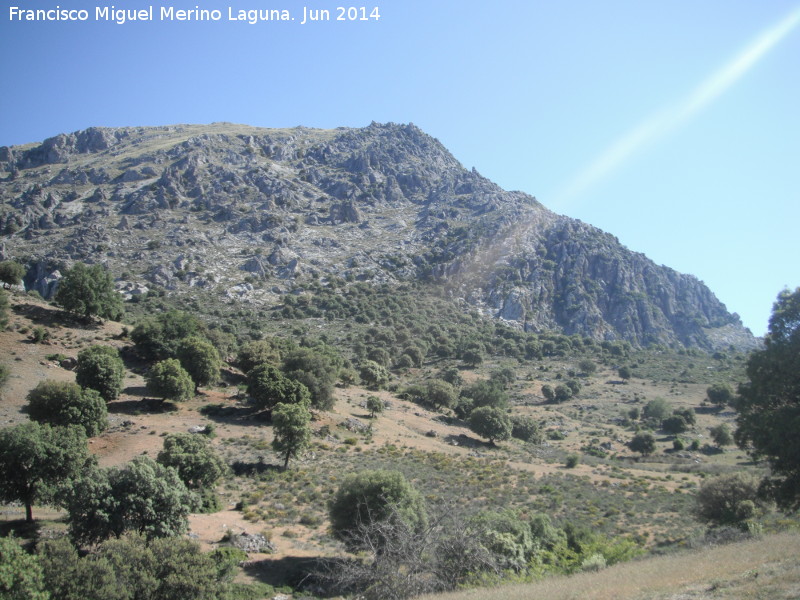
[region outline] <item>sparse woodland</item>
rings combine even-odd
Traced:
[[[793,295],[784,294],[776,305],[776,328],[783,327],[753,359],[733,348],[711,354],[693,349],[635,348],[626,343],[598,343],[576,336],[527,333],[451,309],[430,290],[355,287],[340,294],[349,314],[320,320],[313,306],[295,302],[258,317],[262,336],[232,334],[213,314],[188,313],[179,306],[147,316],[132,310],[129,323],[110,336],[100,322],[74,321],[68,313],[12,291],[4,307],[5,399],[20,356],[29,348],[63,378],[29,380],[11,424],[1,429],[3,500],[28,507],[24,520],[5,519],[4,557],[9,556],[10,586],[32,598],[105,597],[124,580],[156,597],[261,598],[279,589],[300,595],[359,594],[368,598],[405,597],[472,586],[599,570],[661,548],[697,547],[705,538],[738,540],[787,527],[773,500],[786,506],[792,471],[773,446],[744,445],[755,456],[771,453],[773,481],[785,481],[773,497],[758,482],[771,471],[732,448],[732,436],[762,439],[764,414],[752,391],[754,367],[795,340]],[[124,440],[127,417],[142,423],[196,420],[204,424],[193,433],[165,428],[147,455],[100,467],[91,449],[113,439]],[[226,512],[239,515],[243,535],[261,535],[263,547],[240,549],[234,528],[191,541],[192,521]],[[290,557],[302,547],[303,566],[286,570],[274,556]],[[132,553],[143,561],[134,574],[122,556]],[[181,583],[187,568],[203,574]],[[33,337],[35,327],[46,329],[45,342]],[[164,297],[136,302],[139,310]],[[166,569],[176,573],[158,587]],[[356,317],[371,310],[381,317]]]

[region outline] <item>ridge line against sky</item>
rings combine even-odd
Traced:
[[[757,336],[765,332],[771,306],[781,288],[800,285],[798,223],[800,219],[800,37],[791,15],[799,14],[799,0],[602,0],[495,0],[376,0],[381,20],[319,23],[303,26],[296,22],[146,22],[26,23],[9,21],[7,9],[0,11],[0,50],[8,59],[4,65],[4,93],[0,95],[0,145],[29,143],[92,126],[111,127],[227,122],[267,127],[361,127],[376,122],[413,123],[442,142],[467,169],[472,166],[505,189],[526,191],[548,206],[617,236],[624,245],[678,271],[698,276]],[[268,7],[302,11],[301,0],[277,0]],[[150,0],[115,0],[115,8],[147,8]],[[57,0],[25,0],[24,8],[54,8]],[[68,7],[94,10],[98,0],[71,0]],[[227,10],[226,0],[203,0],[200,7]],[[778,32],[760,47],[752,41],[759,32]],[[195,0],[176,0],[175,7],[195,8]],[[322,0],[313,8],[336,8]],[[777,31],[784,22],[791,33]]]

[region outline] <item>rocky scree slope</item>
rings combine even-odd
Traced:
[[[622,246],[615,237],[583,223],[551,212],[526,193],[505,191],[476,172],[465,169],[439,142],[412,125],[374,124],[360,129],[266,129],[217,122],[213,124],[88,130],[55,136],[39,144],[0,148],[0,258],[23,261],[29,269],[24,285],[48,297],[54,292],[61,270],[76,261],[105,264],[118,278],[119,289],[129,297],[157,286],[178,294],[204,287],[245,303],[269,306],[307,279],[390,283],[418,279],[445,285],[449,294],[488,315],[535,331],[553,329],[600,339],[626,339],[636,344],[661,343],[707,347],[753,345],[753,337],[700,280],[658,265]]]

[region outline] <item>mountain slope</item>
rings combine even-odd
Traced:
[[[412,125],[374,124],[362,129],[315,130],[304,128],[276,130],[221,123],[150,128],[90,129],[23,146],[0,149],[0,231],[3,257],[24,261],[30,267],[25,285],[49,296],[58,278],[57,270],[75,261],[105,263],[119,278],[120,289],[131,295],[156,286],[181,294],[202,287],[257,306],[274,304],[299,281],[338,278],[348,281],[396,282],[418,278],[445,285],[453,298],[462,298],[488,316],[505,319],[532,330],[555,329],[602,339],[627,339],[636,344],[657,343],[712,347],[753,345],[753,338],[699,280],[658,265],[622,246],[616,238],[590,226],[549,211],[528,194],[505,191],[476,172],[467,170],[438,142]]]

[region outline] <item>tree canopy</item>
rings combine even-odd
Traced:
[[[707,388],[706,393],[709,401],[717,406],[721,409],[728,405],[733,403],[735,396],[733,389],[729,384],[723,383],[717,383]]]
[[[423,528],[427,523],[427,513],[421,496],[400,472],[384,470],[368,470],[346,476],[329,505],[329,512],[332,534],[352,549],[358,549],[359,529],[374,522],[390,519],[399,519],[412,529]]]
[[[118,537],[128,531],[143,535],[149,539],[180,535],[188,529],[188,514],[198,506],[199,500],[195,494],[189,491],[174,468],[164,466],[145,456],[139,456],[122,468],[96,469],[75,482],[67,497],[68,523],[71,536],[77,543],[94,544],[114,536]]]
[[[469,419],[469,425],[471,430],[477,434],[488,439],[492,444],[496,440],[500,441],[510,439],[512,430],[512,422],[505,410],[491,406],[477,407],[471,413]]]
[[[77,263],[60,279],[54,302],[68,312],[89,319],[95,316],[100,318],[117,319],[121,316],[123,311],[121,295],[115,290],[112,278],[108,271],[100,265],[88,266],[82,263]]]
[[[148,389],[155,395],[166,400],[183,401],[192,397],[195,386],[190,376],[183,368],[177,359],[167,359],[154,364],[145,376]]]
[[[737,429],[735,436],[737,444],[757,459],[767,459],[773,474],[763,482],[763,489],[772,496],[781,507],[795,510],[800,507],[800,437],[797,433],[800,422],[800,287],[793,292],[785,290],[780,293],[774,305],[763,349],[750,354],[746,368],[747,382],[740,385],[735,403],[737,411]]]
[[[163,447],[157,457],[157,462],[165,466],[174,468],[181,479],[189,489],[211,488],[228,471],[225,463],[213,449],[205,437],[196,434],[180,433],[166,435]]]
[[[97,391],[92,389],[82,389],[77,383],[46,380],[41,382],[27,394],[29,415],[32,420],[53,425],[73,425],[81,427],[88,437],[92,437],[104,431],[108,425],[106,404]]]
[[[641,432],[643,433],[636,434],[628,444],[632,451],[641,453],[644,457],[651,454],[656,450],[656,440],[653,434],[649,432]]]
[[[219,565],[212,555],[201,552],[197,543],[191,540],[178,538],[147,539],[138,535],[126,535],[118,539],[107,540],[83,557],[66,538],[47,540],[41,544],[39,559],[43,569],[46,587],[54,599],[63,600],[213,600],[229,598]]]
[[[287,469],[290,457],[296,457],[309,446],[311,438],[311,430],[310,425],[311,415],[304,403],[292,404],[278,403],[273,410],[272,417],[274,436],[272,446],[275,451],[281,453],[284,459],[283,469]]]
[[[309,405],[311,401],[311,396],[305,385],[288,377],[275,367],[268,364],[262,364],[249,371],[247,378],[247,391],[254,405],[260,409],[271,411],[278,403],[289,404],[300,404]]]
[[[48,600],[50,597],[45,588],[44,575],[42,567],[37,556],[28,554],[14,537],[0,537],[0,597],[4,600]]]
[[[125,373],[125,368],[118,351],[111,346],[94,345],[83,350],[78,354],[76,368],[76,382],[82,387],[97,390],[106,402],[117,400],[121,391]]]
[[[222,363],[215,347],[207,340],[199,336],[189,336],[180,341],[177,347],[177,357],[184,369],[188,372],[196,387],[214,385],[219,379]]]
[[[205,330],[205,326],[196,316],[183,311],[172,310],[153,316],[147,317],[138,323],[131,333],[131,339],[135,343],[138,353],[146,359],[151,360],[160,360],[177,357],[178,348],[184,339],[191,336],[202,335]]]
[[[14,261],[2,261],[0,264],[0,280],[6,288],[12,286],[20,284],[25,274],[25,266]]]
[[[85,435],[81,427],[53,427],[35,422],[27,422],[0,430],[0,499],[6,502],[20,501],[25,504],[27,522],[33,521],[32,507],[34,503],[50,503],[54,501],[60,484],[70,479],[78,477],[90,462]]]

